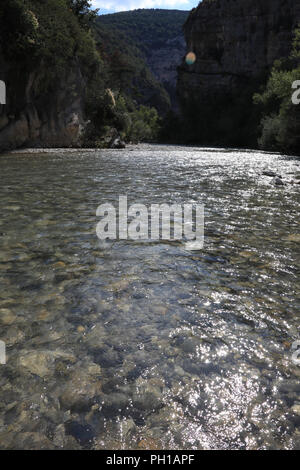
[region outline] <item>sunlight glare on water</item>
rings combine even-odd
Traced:
[[[0,256],[0,337],[7,345],[7,365],[0,365],[0,448],[49,448],[140,449],[144,448],[205,449],[279,449],[300,447],[300,367],[291,361],[291,345],[299,336],[299,184],[276,188],[262,172],[267,168],[280,173],[284,180],[299,179],[300,172],[297,159],[257,152],[143,145],[122,150],[31,152],[0,156],[1,187]],[[205,245],[202,251],[186,251],[183,242],[125,240],[102,243],[96,237],[96,207],[106,202],[117,205],[119,195],[127,195],[129,204],[182,203],[205,203]]]

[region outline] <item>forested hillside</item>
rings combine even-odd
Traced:
[[[153,10],[139,11],[97,18],[97,12],[93,11],[89,0],[12,0],[0,3],[0,79],[7,84],[7,105],[0,107],[0,149],[14,148],[22,146],[62,147],[77,146],[108,146],[123,141],[156,140],[159,127],[159,115],[164,116],[170,108],[170,98],[164,86],[152,73],[146,60],[146,53],[150,55],[152,33],[158,41],[155,47],[159,47],[167,40],[179,34],[185,17],[184,13]]]
[[[110,64],[113,80],[119,80],[118,84],[139,102],[155,106],[164,115],[169,108],[171,99],[172,106],[176,108],[176,98],[175,93],[177,77],[177,67],[180,63],[185,53],[185,43],[183,35],[183,25],[188,15],[188,11],[151,9],[140,9],[131,11],[99,16],[96,23],[96,29],[99,49],[104,60]]]

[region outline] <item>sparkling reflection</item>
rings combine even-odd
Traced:
[[[253,152],[143,145],[126,151],[59,152],[6,155],[0,157],[1,174],[0,267],[0,339],[7,343],[8,361],[6,367],[0,366],[0,448],[67,448],[154,449],[161,448],[198,449],[270,449],[299,448],[299,368],[291,360],[290,345],[299,335],[299,290],[297,286],[299,255],[298,223],[299,195],[296,185],[275,189],[261,172],[269,165],[284,176],[291,173],[300,177],[296,159]],[[119,194],[128,194],[131,201],[146,204],[204,202],[207,216],[204,250],[188,253],[181,242],[131,242],[127,241],[100,243],[95,234],[95,209],[100,203],[118,201]]]

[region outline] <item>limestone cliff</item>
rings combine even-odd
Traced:
[[[90,82],[95,82],[95,75],[101,68],[101,62],[93,39],[89,31],[90,26],[90,12],[84,8],[84,2],[80,2],[82,9],[76,10],[74,2],[51,0],[40,2],[33,0],[11,0],[7,2],[0,2],[0,79],[6,83],[6,104],[0,106],[0,150],[17,148],[23,146],[62,147],[77,146],[84,123],[88,91],[94,92]],[[95,89],[99,89],[97,81]]]
[[[252,95],[264,81],[275,59],[288,56],[291,48],[293,30],[300,21],[300,0],[203,0],[196,9],[192,10],[185,24],[184,28],[187,50],[195,53],[196,61],[191,66],[183,62],[179,69],[177,89],[182,111],[185,119],[198,124],[193,127],[194,137],[206,143],[254,144],[255,135],[249,135],[249,128],[254,127],[255,113],[251,108]]]
[[[0,106],[0,151],[24,146],[31,147],[64,147],[77,146],[84,126],[84,118],[82,97],[85,84],[79,66],[75,63],[70,68],[68,73],[55,82],[50,90],[44,91],[43,86],[43,79],[45,75],[45,70],[38,68],[28,73],[19,68],[17,64],[8,64],[0,57],[1,80],[5,81],[7,89],[7,104]]]
[[[185,43],[183,35],[178,35],[171,39],[166,40],[164,44],[157,48],[154,47],[150,49],[146,57],[147,63],[156,79],[165,87],[171,99],[172,108],[177,109],[176,89],[177,73],[177,64],[180,62],[181,58],[185,51]]]

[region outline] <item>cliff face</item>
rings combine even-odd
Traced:
[[[177,66],[185,52],[185,43],[183,35],[179,35],[171,39],[168,39],[163,46],[151,49],[146,58],[149,67],[155,77],[165,88],[169,94],[171,99],[172,108],[177,109],[176,91],[177,71]]]
[[[195,53],[196,59],[194,64],[188,65],[184,62],[179,68],[177,90],[183,114],[186,118],[197,118],[202,127],[197,129],[200,139],[213,134],[211,126],[215,126],[216,142],[224,143],[224,133],[236,133],[239,128],[243,132],[242,126],[248,126],[245,116],[247,109],[237,110],[251,104],[249,100],[253,91],[258,91],[259,85],[263,83],[268,72],[276,59],[283,57],[287,57],[291,49],[293,30],[300,21],[300,0],[203,0],[196,9],[192,10],[185,24],[184,28],[187,50]],[[231,103],[235,109],[232,115],[223,108]],[[216,112],[210,123],[209,110]],[[218,121],[213,124],[213,118]]]
[[[77,146],[84,123],[84,112],[87,108],[88,96],[93,95],[89,100],[95,102],[94,89],[103,89],[96,79],[100,75],[101,61],[96,49],[94,41],[89,31],[90,25],[90,13],[85,10],[85,1],[81,3],[81,10],[74,9],[80,2],[73,2],[57,0],[38,1],[32,0],[9,0],[9,2],[0,2],[0,79],[6,83],[6,104],[0,106],[0,150],[17,148],[22,146],[43,147],[62,147]]]
[[[4,150],[16,148],[23,146],[32,147],[64,147],[77,146],[84,126],[83,102],[81,98],[84,88],[84,82],[79,67],[74,63],[67,74],[54,84],[51,91],[43,92],[43,77],[46,71],[39,68],[28,73],[24,72],[17,64],[9,65],[0,57],[1,80],[6,83],[7,93],[7,104],[0,106],[0,150]]]

